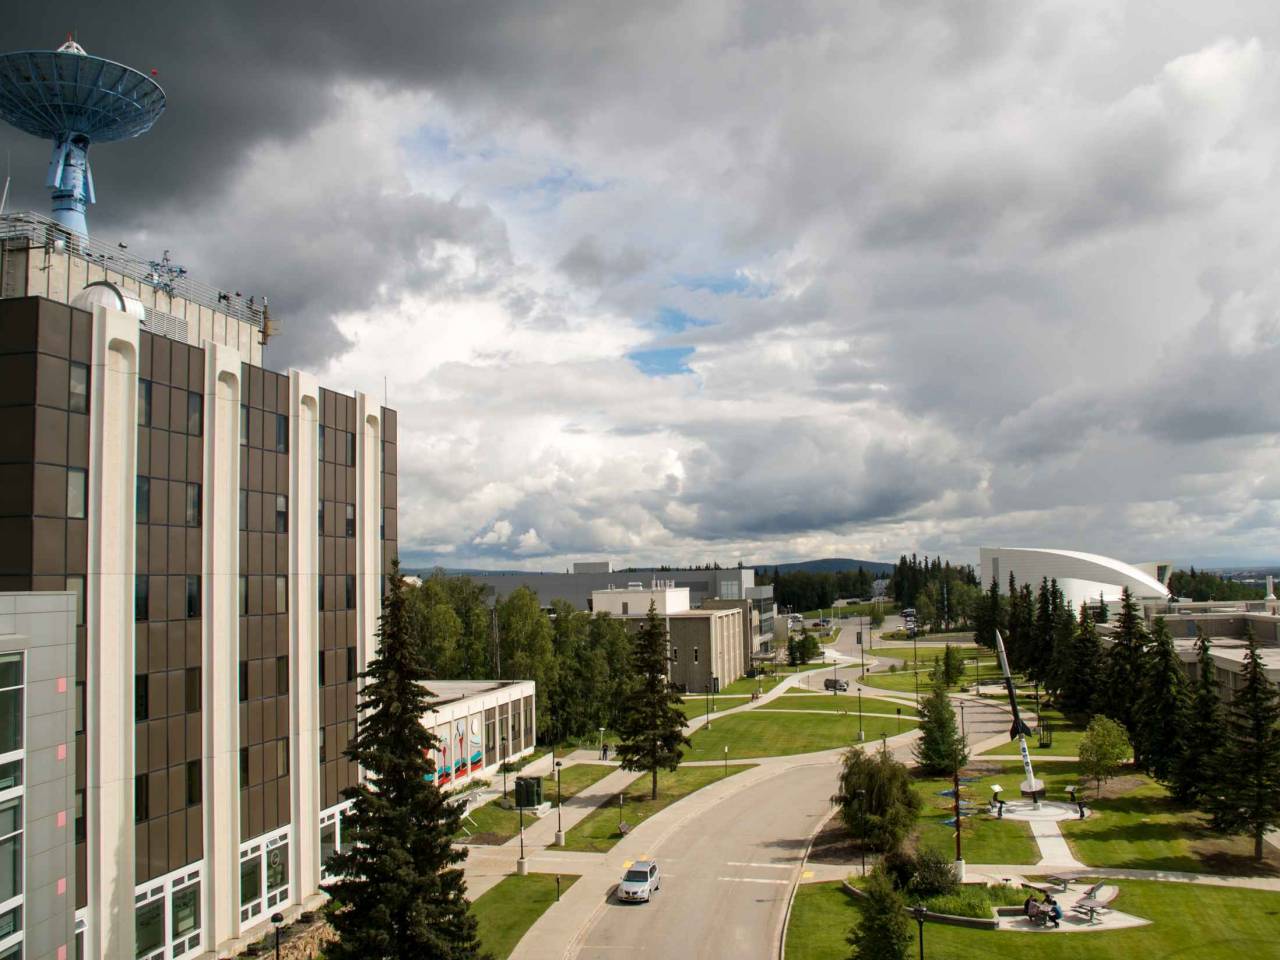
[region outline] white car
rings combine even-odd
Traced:
[[[617,899],[622,902],[648,902],[653,894],[660,889],[661,873],[656,861],[637,861],[627,869],[617,888]]]

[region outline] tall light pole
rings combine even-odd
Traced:
[[[562,761],[557,760],[555,763],[555,768],[557,791],[557,830],[555,836],[555,845],[561,847],[565,845],[565,836],[562,824],[562,804],[561,777]]]
[[[270,922],[273,924],[275,937],[275,952],[276,960],[280,959],[280,930],[281,926],[284,922],[283,914],[278,912],[271,915]]]
[[[524,836],[523,830],[524,810],[524,806],[518,803],[517,806],[519,817],[519,826],[520,854],[517,863],[517,875],[522,876],[526,875],[527,871],[527,861],[525,857]]]
[[[918,649],[918,634],[913,632],[912,641],[913,639],[913,674],[915,685],[915,695],[918,701],[919,693],[919,672]]]
[[[708,677],[704,689],[704,700],[706,720],[705,728],[710,729],[711,725],[711,713],[710,700],[711,682]]]
[[[861,788],[856,791],[859,798],[860,840],[861,864],[861,876],[865,878],[866,874],[865,850],[866,838],[866,822],[865,817],[866,813],[865,809],[866,803],[866,789]]]
[[[865,735],[863,725],[863,715],[862,692],[860,685],[857,691],[858,703],[858,716],[859,720],[858,739],[862,743],[865,739]]]
[[[919,956],[920,960],[924,960],[924,951],[923,932],[925,920],[928,912],[927,908],[922,904],[918,904],[912,908],[912,913],[917,921],[919,933]]]
[[[503,799],[507,798],[507,765],[506,761],[507,751],[507,737],[505,731],[501,734],[500,743],[500,754],[501,768],[503,776]]]

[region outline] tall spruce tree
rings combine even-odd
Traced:
[[[956,716],[947,693],[944,670],[940,664],[936,664],[932,674],[932,691],[920,705],[919,737],[913,748],[914,756],[923,771],[931,775],[951,775],[968,761],[967,745],[959,730]]]
[[[1225,732],[1222,704],[1218,693],[1210,641],[1201,628],[1197,628],[1196,646],[1197,660],[1197,677],[1191,697],[1184,739],[1184,748],[1173,779],[1172,792],[1181,802],[1191,805],[1199,803],[1211,786],[1220,767],[1220,755]]]
[[[913,940],[904,897],[896,890],[890,877],[882,867],[878,867],[867,876],[862,885],[867,898],[859,921],[846,940],[852,948],[851,960],[906,960],[908,948]]]
[[[1070,648],[1070,662],[1065,666],[1061,681],[1061,697],[1063,710],[1069,714],[1083,715],[1089,713],[1095,700],[1102,667],[1102,651],[1095,627],[1087,608],[1082,606],[1080,618]]]
[[[1074,611],[1069,604],[1062,602],[1057,605],[1054,616],[1054,633],[1052,661],[1044,679],[1045,690],[1056,700],[1060,699],[1060,694],[1069,680],[1074,667],[1075,641],[1078,626]],[[1057,592],[1061,600],[1061,591]]]
[[[1135,729],[1134,709],[1135,697],[1143,671],[1145,631],[1136,605],[1127,587],[1123,589],[1114,643],[1106,655],[1101,698],[1095,705],[1095,709],[1123,725],[1132,741]],[[1135,759],[1141,759],[1135,745]]]
[[[1156,618],[1152,632],[1152,638],[1139,688],[1135,720],[1135,753],[1140,756],[1143,768],[1158,780],[1165,783],[1172,782],[1186,746],[1186,734],[1189,717],[1189,698],[1187,678],[1163,618]]]
[[[1031,642],[1026,645],[1023,657],[1022,668],[1027,674],[1028,678],[1043,685],[1052,660],[1054,636],[1054,620],[1055,608],[1052,590],[1048,578],[1043,578],[1037,593]]]
[[[324,886],[331,898],[325,912],[339,939],[324,950],[328,960],[466,960],[482,956],[477,938],[477,924],[466,899],[463,871],[457,866],[467,853],[452,843],[461,812],[447,803],[430,777],[435,766],[428,758],[440,743],[421,723],[431,695],[424,684],[428,669],[421,648],[408,631],[403,581],[396,565],[382,601],[377,655],[361,678],[359,726],[344,755],[367,772],[369,779],[343,791],[343,797],[354,801],[343,822],[344,850],[330,858],[329,869],[338,879]]]
[[[678,707],[682,699],[667,680],[667,633],[663,620],[658,615],[652,601],[646,620],[636,635],[632,661],[636,681],[627,695],[619,716],[617,756],[623,769],[651,773],[651,798],[657,799],[657,778],[659,770],[675,770],[680,763],[683,747],[690,743],[683,733],[685,717]]]
[[[1211,814],[1211,829],[1226,834],[1247,834],[1254,839],[1254,859],[1262,860],[1265,834],[1270,829],[1280,826],[1280,694],[1266,677],[1252,626],[1246,623],[1247,650],[1244,663],[1244,684],[1236,693],[1227,715],[1227,732],[1215,783],[1206,797],[1205,807]]]
[[[977,599],[974,620],[974,640],[979,645],[988,648],[993,648],[995,643],[994,636],[995,632],[1001,625],[1001,598],[997,581],[993,578],[988,590]]]

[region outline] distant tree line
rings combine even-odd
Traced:
[[[1213,600],[1222,601],[1261,600],[1264,594],[1262,589],[1204,571],[1197,571],[1193,566],[1188,570],[1177,570],[1170,577],[1168,586],[1174,596],[1200,602]]]
[[[875,576],[860,566],[855,569],[832,572],[813,572],[802,570],[782,572],[776,566],[771,570],[764,568],[755,570],[757,585],[773,585],[775,603],[780,607],[796,611],[809,611],[832,606],[837,599],[866,599],[872,596]]]

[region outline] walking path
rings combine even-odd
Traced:
[[[1051,820],[1034,819],[1028,821],[1032,835],[1039,849],[1041,857],[1038,867],[1052,866],[1053,868],[1084,869],[1085,865],[1075,858],[1061,831],[1057,821]]]

